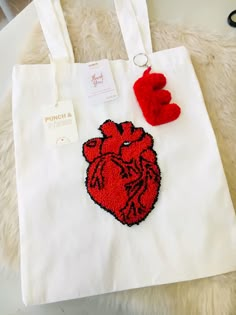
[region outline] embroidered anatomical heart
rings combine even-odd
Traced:
[[[106,120],[100,127],[103,137],[90,139],[83,146],[83,154],[89,164],[87,171],[86,185],[88,193],[93,200],[105,210],[111,213],[118,220],[122,223],[131,226],[139,223],[144,220],[154,207],[157,200],[160,187],[161,176],[159,167],[157,163],[156,154],[153,148],[153,138],[141,128],[135,128],[131,122],[125,122],[117,124],[110,120]]]

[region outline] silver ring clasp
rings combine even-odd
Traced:
[[[149,61],[148,56],[144,53],[139,53],[133,57],[133,62],[136,66],[141,67],[149,67],[150,65],[149,66]]]

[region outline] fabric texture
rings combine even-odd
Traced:
[[[228,179],[233,200],[235,203],[235,163],[234,159],[235,153],[235,109],[234,105],[235,95],[233,69],[236,63],[235,58],[235,47],[230,40],[224,40],[219,37],[209,36],[179,29],[169,26],[153,23],[152,34],[154,46],[154,50],[178,46],[182,44],[186,45],[191,51],[199,79],[204,83],[203,90],[212,122],[216,133]],[[104,299],[117,303],[121,300],[123,306],[139,312],[162,314],[181,314],[185,313],[200,314],[233,314],[233,297],[235,293],[235,277],[233,273],[228,275],[185,283],[130,291],[106,296]],[[107,58],[125,58],[124,50],[116,21],[114,15],[96,11],[84,10],[81,14],[81,18],[77,19],[73,14],[73,9],[78,5],[70,0],[70,3],[65,2],[66,17],[69,23],[69,27],[76,55],[83,61],[98,59],[106,56],[104,51],[108,51]],[[2,247],[3,254],[7,261],[15,262],[17,238],[17,217],[16,212],[13,158],[10,111],[9,102],[7,102],[1,113],[1,152],[5,152],[1,156],[1,182],[3,182],[1,193],[1,223]],[[44,45],[40,31],[37,31],[37,36],[33,35],[35,46],[30,43],[30,48],[25,55],[23,63],[33,63],[48,62],[47,56],[48,52]],[[88,52],[88,45],[95,48]],[[83,23],[83,32],[78,32],[78,27],[81,29]],[[117,34],[116,41],[114,41],[114,34]],[[105,26],[114,25],[110,29]],[[107,30],[107,32],[102,34],[102,30]],[[99,28],[99,34],[95,30]],[[218,296],[222,296],[220,302]]]

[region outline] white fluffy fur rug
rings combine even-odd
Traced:
[[[185,45],[191,53],[194,66],[201,84],[207,107],[215,132],[234,204],[236,207],[236,78],[235,74],[236,68],[236,41],[231,38],[224,38],[214,35],[169,25],[152,23],[152,36],[154,51],[181,45]],[[125,310],[125,314],[192,315],[196,314],[219,315],[231,315],[236,314],[236,272],[225,275],[183,283],[134,290],[97,297],[98,302],[112,303],[115,307],[122,306]],[[94,10],[87,8],[82,9],[76,0],[65,0],[63,4],[66,18],[74,49],[76,60],[82,62],[100,59],[105,57],[112,59],[127,58],[115,13]],[[18,270],[18,225],[15,178],[11,114],[11,102],[9,97],[1,107],[0,119],[0,265],[13,269]],[[48,63],[48,51],[39,26],[37,26],[31,38],[21,59],[21,63]]]

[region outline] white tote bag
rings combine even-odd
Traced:
[[[35,4],[53,63],[44,65],[16,65],[13,74],[13,118],[20,232],[22,291],[25,304],[40,304],[142,287],[194,279],[225,273],[236,269],[236,223],[234,211],[214,134],[207,113],[202,94],[187,49],[180,47],[153,53],[146,4],[146,0],[115,0],[116,9],[129,59],[112,61],[104,60],[86,64],[74,63],[73,52],[59,0],[36,0]],[[165,118],[173,121],[166,123],[156,123],[152,121],[153,117],[160,119],[159,112],[145,110],[145,102],[153,95],[145,92],[158,76],[159,83],[151,88],[170,101],[170,94],[162,89],[165,83],[162,75],[151,75],[159,72],[165,75],[167,82],[165,89],[172,92],[173,108],[182,110],[173,120],[167,114]],[[145,69],[136,65],[146,64],[147,59],[152,68],[143,73]],[[133,88],[135,81],[137,90],[135,95]]]

